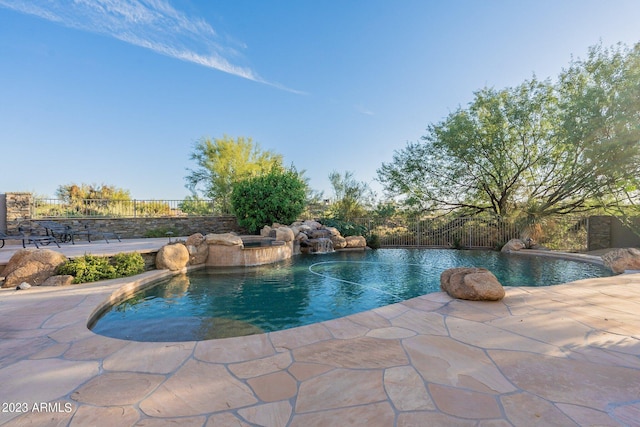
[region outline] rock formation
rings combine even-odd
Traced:
[[[5,279],[2,288],[14,287],[24,282],[34,286],[38,286],[44,283],[50,277],[54,275],[57,267],[67,261],[67,258],[59,252],[48,249],[20,249],[10,259],[3,272]]]
[[[461,299],[477,301],[494,301],[501,300],[505,295],[504,289],[495,276],[489,270],[482,268],[464,267],[445,270],[441,275],[440,284],[442,290],[448,293],[451,297]]]
[[[511,239],[502,247],[501,252],[508,253],[514,251],[519,251],[526,248],[526,246],[525,242],[519,239]]]
[[[611,269],[616,274],[622,273],[626,270],[640,270],[640,250],[635,248],[623,248],[611,251],[603,255],[602,258],[605,266]]]
[[[158,252],[156,256],[156,269],[168,269],[172,271],[180,270],[188,264],[190,257],[189,251],[183,243],[176,243],[163,246]]]

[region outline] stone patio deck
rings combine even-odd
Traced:
[[[32,288],[26,291],[0,290],[0,425],[77,426],[369,426],[640,426],[640,274],[588,280],[545,288],[508,288],[502,302],[474,302],[454,300],[440,292],[336,320],[267,334],[198,342],[163,343],[131,342],[95,335],[85,325],[97,306],[131,278],[63,288]],[[159,277],[161,272],[147,272],[137,280],[146,281]]]

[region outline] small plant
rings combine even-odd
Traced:
[[[372,233],[367,237],[367,246],[371,248],[372,249],[378,249],[381,247],[381,243],[379,235]]]
[[[66,262],[57,268],[56,274],[74,276],[74,283],[85,283],[134,275],[144,271],[144,261],[142,257],[139,253],[121,253],[116,255],[112,258],[92,255],[87,254],[81,257],[71,259]]]

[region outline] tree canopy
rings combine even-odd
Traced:
[[[606,50],[600,46],[590,48],[587,60],[574,60],[561,74],[557,82],[538,81],[535,77],[516,87],[499,90],[488,88],[478,91],[467,108],[460,108],[450,114],[442,122],[430,125],[421,141],[410,143],[402,150],[396,151],[392,161],[378,169],[378,177],[388,193],[402,196],[402,201],[407,207],[420,211],[456,211],[462,213],[490,212],[505,217],[523,214],[532,217],[591,210],[598,200],[610,199],[637,176],[640,169],[640,44],[629,50],[620,45]]]
[[[231,212],[231,193],[235,182],[269,172],[274,165],[282,167],[282,156],[271,151],[264,151],[250,138],[239,137],[234,139],[225,135],[221,138],[212,139],[204,137],[195,143],[194,150],[191,155],[191,160],[196,160],[197,168],[193,170],[189,169],[189,173],[186,177],[186,186],[194,195],[199,191],[206,197],[214,200],[215,208],[223,212]]]
[[[344,221],[349,221],[358,218],[366,216],[366,208],[371,202],[373,198],[373,194],[367,183],[358,181],[355,178],[353,172],[348,171],[343,174],[334,171],[329,174],[329,178],[334,194],[335,199],[330,206],[327,215],[332,218]]]

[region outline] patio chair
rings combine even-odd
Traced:
[[[39,249],[39,243],[43,245],[48,245],[53,242],[60,248],[60,246],[57,240],[54,236],[37,234],[37,232],[32,229],[25,230],[23,227],[18,227],[19,236],[8,236],[10,238],[18,240],[22,240],[22,244],[23,248],[26,248],[26,242],[34,244]]]

